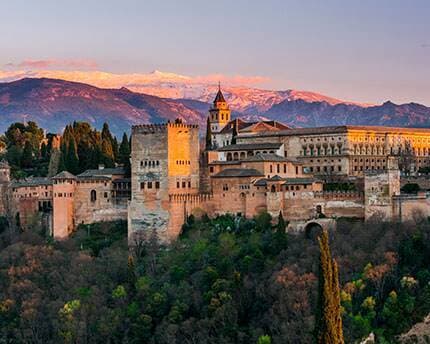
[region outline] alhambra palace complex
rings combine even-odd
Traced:
[[[206,214],[210,217],[227,213],[239,216],[251,217],[265,210],[275,218],[281,213],[289,223],[288,230],[305,230],[310,226],[330,227],[335,225],[336,218],[347,217],[367,220],[375,216],[396,221],[406,221],[430,213],[430,197],[424,192],[413,195],[401,194],[400,187],[408,181],[400,174],[399,163],[414,175],[419,168],[430,166],[430,129],[348,126],[293,129],[276,121],[245,122],[239,119],[231,120],[229,107],[220,89],[209,112],[208,127],[205,148],[200,143],[198,126],[177,121],[173,123],[132,126],[131,179],[126,177],[123,168],[102,168],[87,171],[76,176],[64,171],[51,178],[29,178],[17,181],[10,180],[9,165],[0,161],[0,214],[19,220],[22,227],[30,226],[35,220],[44,222],[56,239],[64,239],[80,224],[121,219],[128,220],[129,243],[133,244],[155,230],[161,240],[170,241],[176,238],[189,215],[200,216]],[[335,191],[327,186],[346,182],[352,191]],[[425,178],[415,177],[414,182],[421,184],[422,189],[429,189]]]

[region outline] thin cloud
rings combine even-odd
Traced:
[[[47,59],[41,60],[27,59],[17,64],[9,63],[4,66],[11,68],[36,69],[49,69],[56,68],[79,69],[95,69],[99,67],[96,61],[89,59]]]
[[[430,44],[424,43],[425,44],[421,44],[421,48],[430,48]]]

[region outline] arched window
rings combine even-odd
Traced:
[[[90,195],[91,202],[95,202],[97,199],[97,195],[95,190],[91,190]]]

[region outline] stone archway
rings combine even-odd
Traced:
[[[314,221],[310,221],[312,222],[307,223],[304,228],[306,238],[309,239],[315,239],[321,234],[323,230],[323,226],[320,224]]]
[[[320,233],[324,230],[330,230],[335,229],[336,225],[336,220],[331,218],[317,218],[315,219],[309,220],[309,221],[305,223],[303,227],[302,227],[305,233],[306,238],[311,239],[316,239]]]

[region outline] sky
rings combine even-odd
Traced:
[[[34,69],[99,70],[114,73],[146,73],[155,70],[193,76],[217,74],[232,76],[261,77],[255,87],[273,89],[299,89],[319,92],[337,98],[362,102],[379,103],[389,100],[399,103],[412,101],[430,105],[430,0],[301,0],[231,1],[179,0],[175,1],[151,0],[77,0],[73,1],[53,0],[0,0],[0,70]]]

